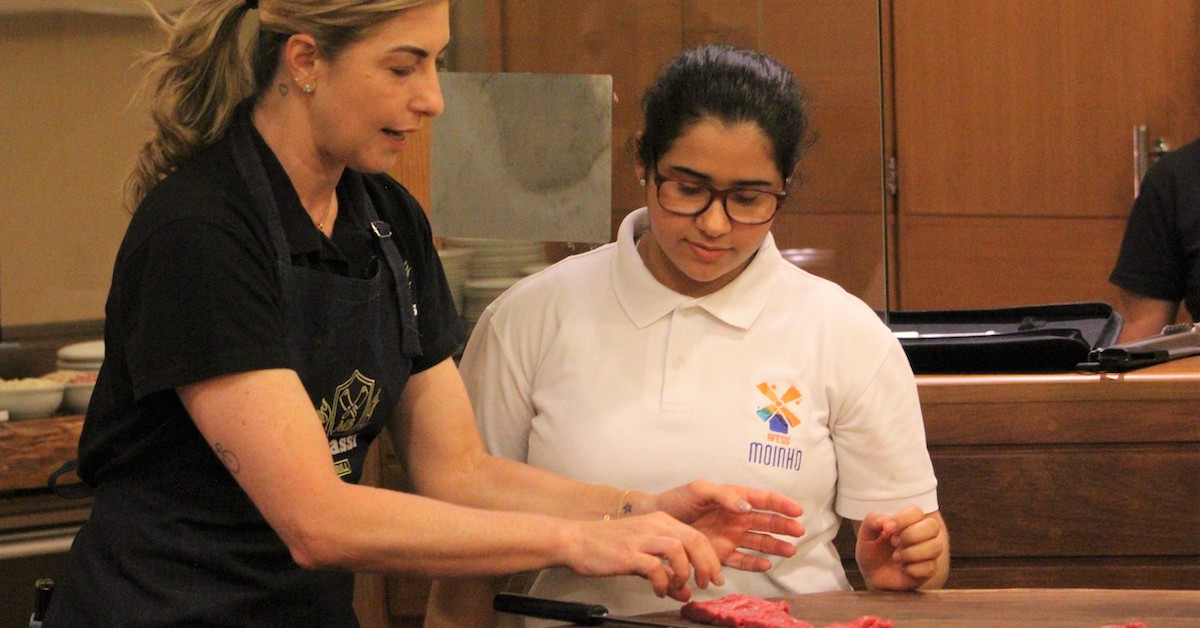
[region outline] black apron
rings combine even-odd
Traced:
[[[358,626],[352,605],[354,576],[352,572],[302,570],[291,559],[284,545],[210,451],[197,451],[194,459],[163,462],[158,470],[98,487],[90,525],[85,525],[72,553],[71,584],[56,591],[46,625],[153,625]],[[230,127],[234,161],[262,213],[276,253],[292,361],[325,429],[337,474],[349,483],[360,480],[369,445],[384,427],[411,372],[411,357],[420,353],[415,306],[404,260],[357,174],[348,171],[342,179],[349,205],[340,207],[359,225],[370,224],[385,264],[378,264],[371,279],[357,279],[293,265],[277,204],[255,144],[249,117],[243,108]],[[85,599],[94,592],[108,601],[83,617],[55,616],[60,594]],[[77,600],[65,605],[79,613],[90,605]],[[96,611],[113,612],[107,619],[94,617]],[[121,599],[127,600],[124,610],[111,608]],[[103,534],[120,542],[90,538]]]
[[[379,242],[387,268],[378,267],[372,279],[361,280],[293,265],[275,197],[251,134],[249,116],[236,118],[233,131],[235,164],[263,212],[275,249],[278,272],[282,280],[292,362],[322,419],[339,475],[354,484],[360,479],[367,447],[384,426],[384,419],[397,402],[412,367],[408,359],[421,353],[416,321],[417,309],[409,287],[407,266],[391,237],[390,225],[380,220],[370,198],[358,177],[352,175],[351,205],[338,211],[349,210],[356,224],[368,223]]]

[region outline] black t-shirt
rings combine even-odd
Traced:
[[[233,162],[232,142],[227,136],[157,185],[135,213],[118,253],[105,316],[106,357],[84,424],[79,449],[80,476],[98,491],[92,517],[77,539],[50,614],[69,624],[104,625],[158,625],[177,621],[227,625],[354,625],[347,588],[351,573],[303,571],[206,443],[175,393],[178,387],[228,373],[291,367],[283,291],[269,228]],[[397,351],[395,360],[411,360],[411,372],[417,373],[447,359],[459,349],[465,337],[423,212],[413,197],[391,177],[346,171],[338,187],[339,198],[364,189],[382,220],[388,223],[408,271],[422,353],[409,359]],[[353,277],[372,275],[377,264],[385,264],[378,240],[348,212],[340,212],[330,241],[314,228],[286,174],[257,133],[254,139],[274,193],[292,264]],[[148,602],[122,605],[120,600],[138,596]],[[210,588],[196,586],[201,581],[222,583]],[[220,600],[204,599],[219,590]]]
[[[1151,298],[1172,301],[1183,301],[1193,320],[1200,321],[1200,139],[1165,155],[1149,169],[1142,183],[1139,194],[1132,208],[1116,265],[1110,276],[1110,281],[1117,286]]]
[[[270,238],[246,186],[231,163],[229,142],[221,141],[155,187],[134,216],[119,251],[106,310],[106,367],[97,383],[80,446],[80,476],[90,483],[101,482],[105,476],[143,468],[147,457],[158,458],[181,433],[196,430],[176,396],[175,388],[224,374],[262,369],[290,368],[281,291]],[[429,223],[414,197],[387,175],[362,175],[348,171],[345,177],[362,177],[382,219],[393,227],[394,239],[411,267],[413,295],[421,314],[418,319],[423,354],[412,361],[415,374],[455,354],[465,338],[432,239]],[[311,222],[287,176],[261,138],[256,139],[275,194],[294,264],[342,273],[367,272],[378,262],[368,225],[353,225],[347,211],[338,216],[332,242],[320,235]]]

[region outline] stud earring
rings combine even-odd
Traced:
[[[646,185],[646,179],[644,178],[640,178],[642,179],[639,179],[641,185],[644,186]]]
[[[310,83],[305,83],[301,84],[300,78],[298,76],[294,76],[293,79],[296,84],[301,86],[301,91],[307,94],[312,94],[315,90],[315,86]]]

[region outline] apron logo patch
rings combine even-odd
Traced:
[[[405,278],[409,288],[410,294],[415,294],[415,290],[412,283],[412,269],[407,260],[404,260],[404,266]],[[414,298],[412,305],[412,312],[414,317],[419,316],[419,310]]]
[[[323,398],[318,409],[324,429],[328,437],[352,434],[356,433],[369,424],[382,392],[376,389],[376,380],[367,377],[356,369],[352,375],[335,389],[332,402]]]

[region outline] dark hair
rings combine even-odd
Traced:
[[[787,181],[795,169],[804,150],[810,143],[805,94],[789,70],[773,57],[756,51],[719,44],[711,44],[684,51],[669,62],[643,96],[642,105],[644,116],[642,134],[637,144],[637,156],[643,167],[650,168],[691,125],[705,118],[713,118],[728,124],[754,122],[772,143],[775,162],[783,179]]]

